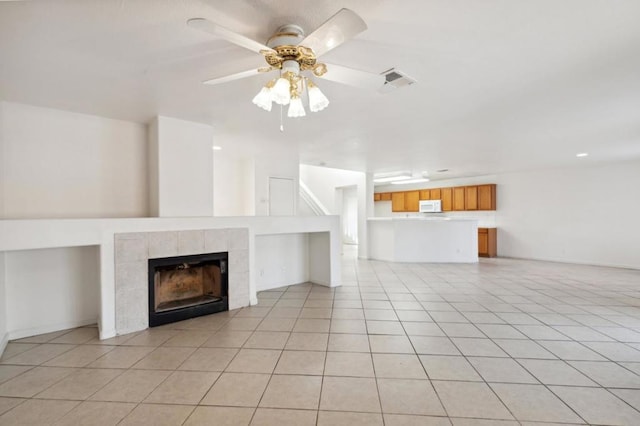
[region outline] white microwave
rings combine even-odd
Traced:
[[[442,212],[441,204],[441,200],[423,200],[419,201],[419,212],[424,213],[433,213]]]

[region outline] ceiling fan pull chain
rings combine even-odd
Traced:
[[[283,105],[280,105],[280,131],[283,132],[284,132],[283,119]]]

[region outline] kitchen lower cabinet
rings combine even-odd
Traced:
[[[483,257],[497,257],[497,228],[478,228],[478,256]]]

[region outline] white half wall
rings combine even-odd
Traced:
[[[152,194],[151,199],[158,204],[150,207],[150,211],[157,212],[158,217],[198,217],[213,216],[213,130],[212,126],[166,117],[158,116],[149,126],[158,128],[151,131],[148,152],[153,155],[157,154],[157,173],[155,164],[149,167],[149,171],[152,178],[157,174],[157,181],[150,184],[153,189],[157,185],[157,198]],[[156,157],[149,160],[156,161]]]
[[[256,290],[263,291],[288,285],[301,283],[309,281],[309,236],[305,234],[282,234],[280,235],[264,235],[255,237],[255,258]]]
[[[6,328],[10,339],[14,339],[59,330],[96,323],[100,312],[100,281],[99,250],[98,246],[77,247],[16,251],[5,253],[6,297],[1,300],[11,300],[6,309]]]
[[[367,188],[367,177],[365,173],[352,171],[307,165],[300,165],[300,178],[309,189],[328,210],[332,215],[342,215],[342,201],[336,198],[338,188],[356,186],[358,202],[358,256],[366,259],[368,246],[367,235],[367,219],[371,211],[371,207],[367,197],[370,192]]]
[[[640,227],[638,223],[640,212],[640,161],[550,170],[504,174],[499,176],[497,221],[498,227],[498,254],[502,256],[611,266],[626,267],[640,269]]]
[[[146,216],[148,212],[146,149],[146,125],[77,113],[7,102],[3,102],[0,116],[1,144],[0,167],[2,171],[4,218],[82,218],[105,217],[135,217]]]

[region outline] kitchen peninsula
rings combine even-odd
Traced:
[[[398,262],[464,263],[478,263],[478,220],[466,218],[436,217],[418,217],[404,218],[379,217],[368,219],[369,258],[378,260]]]

